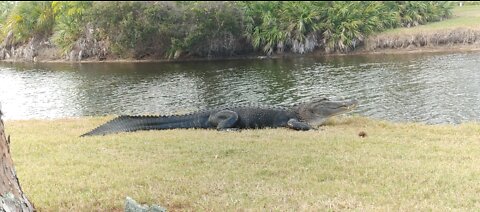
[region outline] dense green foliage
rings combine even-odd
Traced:
[[[320,2],[275,1],[267,2],[182,2],[53,2],[4,2],[0,3],[0,23],[2,27],[2,38],[6,38],[8,34],[12,34],[14,44],[21,44],[33,38],[51,39],[65,55],[78,43],[79,38],[106,41],[109,45],[109,52],[116,56],[141,58],[147,56],[165,56],[173,59],[182,56],[196,56],[203,57],[226,56],[260,51],[268,55],[283,52],[304,53],[319,49],[328,52],[347,52],[362,44],[365,37],[373,33],[396,27],[410,27],[447,18],[451,15],[452,4],[448,2],[424,1],[399,1],[385,2],[373,1],[351,2],[346,1]]]
[[[385,3],[387,8],[391,11],[395,12],[400,21],[395,24],[399,25],[398,24],[405,27],[416,26],[420,24],[425,24],[429,22],[439,21],[450,16],[451,16],[451,12],[452,4],[446,1],[440,2],[430,1],[426,2],[416,1],[411,1],[397,2],[387,1]]]
[[[53,8],[51,2],[20,2],[14,5],[6,4],[9,12],[5,20],[2,24],[4,33],[13,32],[13,37],[16,42],[23,42],[27,40],[31,37],[36,36],[40,37],[47,36],[51,33],[55,23],[55,16]]]
[[[55,20],[56,22],[53,35],[53,40],[62,50],[67,51],[71,49],[76,41],[80,38],[85,30],[85,14],[92,4],[91,2],[53,2],[52,6],[56,15]]]

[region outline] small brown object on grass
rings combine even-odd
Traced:
[[[363,131],[360,131],[358,134],[358,136],[363,137],[361,138],[366,137],[367,137],[367,133]]]

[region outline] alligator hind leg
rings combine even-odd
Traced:
[[[216,126],[217,130],[222,130],[235,129],[236,123],[238,120],[238,115],[236,112],[229,110],[223,110],[211,115],[210,114],[208,121],[211,125]]]

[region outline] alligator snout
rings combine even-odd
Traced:
[[[352,109],[356,107],[357,105],[358,107],[359,101],[355,99],[352,100],[344,102],[341,106],[344,107],[348,109]]]
[[[358,100],[354,99],[352,100],[351,101],[348,106],[353,107],[351,106],[355,107],[358,106],[359,102]]]

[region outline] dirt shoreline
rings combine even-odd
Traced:
[[[318,50],[314,52],[306,54],[282,54],[269,56],[261,55],[247,55],[226,57],[208,58],[194,58],[196,57],[170,60],[172,59],[111,59],[101,60],[89,58],[79,61],[69,61],[62,59],[50,60],[52,59],[42,59],[40,58],[35,61],[30,61],[19,59],[8,59],[0,60],[0,62],[9,63],[59,63],[68,64],[91,63],[170,63],[181,62],[204,61],[213,61],[236,60],[263,59],[297,58],[306,57],[324,57],[339,56],[362,55],[372,55],[385,54],[383,55],[392,54],[410,54],[433,53],[445,53],[468,52],[476,52],[480,51],[480,44],[471,44],[467,45],[461,44],[455,44],[453,45],[432,46],[416,47],[389,49],[383,49],[367,50],[364,48],[360,48],[354,51],[347,53],[327,53]]]

